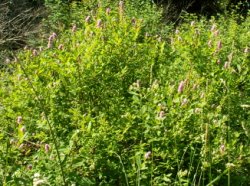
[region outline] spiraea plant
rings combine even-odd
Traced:
[[[122,2],[112,7],[100,6],[78,21],[72,23],[72,27],[61,33],[53,33],[48,37],[46,45],[36,49],[27,49],[19,54],[6,71],[2,70],[0,77],[0,121],[0,142],[0,174],[3,185],[139,185],[247,185],[249,174],[249,135],[250,130],[249,121],[249,31],[250,22],[248,18],[239,25],[233,18],[223,19],[199,20],[186,18],[184,23],[170,32],[158,31],[149,26],[145,20],[130,14],[126,3]]]

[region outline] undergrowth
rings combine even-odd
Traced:
[[[121,3],[117,6],[100,6],[71,24],[72,27],[63,32],[51,33],[45,45],[37,49],[27,49],[19,54],[6,70],[2,69],[0,76],[0,142],[0,178],[3,185],[146,185],[247,185],[249,180],[250,155],[249,146],[250,128],[249,124],[250,90],[249,59],[250,21],[248,17],[239,24],[233,17],[206,20],[188,19],[173,31],[171,26],[165,30],[155,30],[140,16],[126,14],[126,4]]]

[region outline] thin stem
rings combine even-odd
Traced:
[[[200,161],[199,160],[195,173],[193,177],[192,184],[193,185],[195,185],[196,179],[196,175],[198,174],[198,170],[200,165]],[[199,181],[200,183],[200,178]],[[198,183],[198,185],[199,185],[199,184]]]
[[[140,186],[140,168],[141,164],[140,163],[140,159],[138,160],[137,158],[137,164],[138,168],[137,173],[137,186]],[[139,156],[139,158],[140,158],[140,157]],[[138,164],[138,162],[139,162],[139,163]]]
[[[45,104],[42,101],[39,97],[39,94],[35,89],[28,75],[22,65],[20,63],[20,66],[26,77],[30,86],[34,92],[35,94],[36,100],[38,100],[38,105],[40,109],[44,112],[44,116],[46,121],[48,124],[50,132],[52,139],[53,142],[55,146],[56,152],[58,159],[61,172],[61,174],[64,185],[66,185],[65,173],[64,172],[60,155],[58,148],[59,149],[56,138],[56,134],[54,132],[52,125],[49,120],[48,117],[47,111],[44,107]]]
[[[6,182],[7,166],[8,168],[7,164],[8,166],[8,158],[9,146],[9,142],[7,138],[6,145],[6,151],[5,166],[3,176],[3,184],[4,186],[7,185]]]
[[[153,186],[153,165],[154,153],[153,149],[154,145],[153,147],[153,143],[152,141],[151,153],[152,151],[151,162],[151,186]]]
[[[226,171],[225,169],[223,173],[222,173],[209,183],[207,186],[211,186],[217,181],[225,174],[226,174],[227,170],[229,172],[229,169],[226,169]]]
[[[228,125],[227,129],[228,137],[228,144],[231,144],[229,143],[230,141],[230,134],[229,130],[230,132],[230,128]],[[230,186],[230,168],[228,171],[228,186]],[[228,153],[228,164],[230,161],[230,153]]]
[[[126,185],[129,186],[127,175],[125,169],[124,165],[120,156],[115,152],[113,153],[118,157],[120,162],[122,166],[122,170],[124,174],[126,182]]]

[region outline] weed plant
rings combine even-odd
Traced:
[[[249,45],[250,35],[249,31],[250,23],[249,17],[239,25],[233,17],[207,20],[188,19],[176,29],[168,32],[162,37],[145,24],[144,19],[129,16],[126,12],[126,5],[120,2],[119,6],[111,8],[100,6],[95,11],[73,23],[71,28],[61,33],[51,33],[46,44],[39,49],[27,49],[19,54],[6,71],[2,70],[0,76],[0,178],[3,185],[139,185],[247,185],[249,180],[250,156],[249,144],[250,132],[249,112],[250,102]]]

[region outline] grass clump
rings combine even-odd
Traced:
[[[214,20],[187,20],[180,26],[171,32],[161,31],[166,34],[162,37],[145,24],[144,19],[127,15],[125,6],[121,3],[114,8],[100,7],[93,13],[83,17],[64,33],[51,33],[46,44],[40,49],[32,49],[21,52],[6,71],[1,70],[0,83],[1,87],[0,116],[1,143],[0,148],[0,173],[3,185],[47,184],[52,185],[209,185],[247,185],[249,162],[249,80],[249,17],[239,25],[233,18]]]

